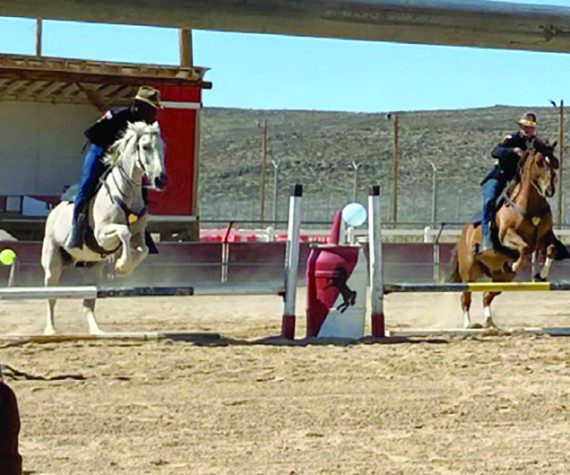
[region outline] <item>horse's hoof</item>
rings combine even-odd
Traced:
[[[126,263],[121,265],[117,265],[115,268],[116,274],[118,276],[125,276],[131,273],[132,271],[132,264],[130,263]]]
[[[50,326],[51,327],[46,327],[44,330],[44,335],[47,336],[52,336],[56,334],[56,332],[55,328]]]
[[[546,278],[542,278],[540,275],[540,273],[538,273],[533,277],[532,281],[535,282],[546,282],[547,280]]]
[[[470,329],[480,329],[484,327],[479,323],[470,323],[470,324],[465,327],[465,328]]]
[[[495,324],[491,318],[488,318],[485,322],[485,328],[488,329],[497,329],[496,325]]]

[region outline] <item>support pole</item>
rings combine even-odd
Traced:
[[[353,202],[357,202],[358,196],[358,191],[359,173],[359,169],[361,165],[356,163],[357,162],[353,161],[352,164],[354,174],[353,175]]]
[[[42,19],[37,17],[36,22],[36,45],[35,49],[37,58],[42,56]]]
[[[399,140],[398,136],[399,132],[398,118],[398,114],[394,114],[393,131],[393,186],[392,209],[392,221],[396,224],[398,217],[398,179],[399,157]]]
[[[288,234],[286,246],[285,267],[285,286],[284,309],[282,320],[282,337],[289,339],[294,339],[296,318],[295,315],[296,291],[298,270],[299,266],[299,247],[300,228],[302,212],[302,185],[297,184],[292,187],[290,198],[288,229]]]
[[[436,227],[437,213],[437,169],[434,163],[430,162],[432,169],[432,203],[431,218],[432,226]]]
[[[381,225],[380,212],[380,189],[379,185],[374,185],[370,187],[368,202],[369,244],[369,257],[370,255],[369,267],[371,294],[371,315],[372,337],[385,337],[385,320],[383,306],[384,291],[382,261]]]
[[[260,216],[261,226],[263,226],[265,209],[265,192],[266,172],[268,152],[268,125],[267,120],[264,120],[263,125],[262,155],[261,175],[260,192]]]
[[[563,171],[564,139],[564,102],[565,101],[561,100],[559,110],[559,128],[558,151],[559,164],[558,179],[559,177],[558,186],[559,186],[558,193],[558,202],[557,219],[559,227],[561,227],[563,222]]]
[[[190,29],[179,29],[179,46],[180,62],[180,66],[185,67],[193,67],[192,38],[192,33]]]
[[[272,225],[274,228],[278,225],[276,224],[277,218],[277,207],[278,185],[279,161],[272,159],[272,163],[274,168],[273,187],[273,192],[272,215],[272,219],[273,223]]]

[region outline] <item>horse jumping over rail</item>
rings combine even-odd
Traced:
[[[147,178],[152,188],[160,191],[166,184],[164,161],[164,148],[157,121],[151,125],[142,122],[130,123],[124,134],[111,148],[104,159],[111,169],[102,180],[102,185],[88,204],[88,223],[85,244],[82,249],[69,249],[64,246],[72,226],[73,203],[64,201],[51,211],[47,219],[41,259],[45,274],[45,286],[57,286],[65,265],[81,263],[92,267],[95,283],[103,281],[104,263],[111,256],[116,257],[115,270],[117,276],[127,276],[148,256],[148,249],[145,243],[145,232],[148,215],[143,196],[143,179]],[[82,304],[91,334],[101,334],[95,318],[95,299],[85,299]],[[54,315],[56,299],[48,299],[45,335],[55,334]]]
[[[520,160],[517,184],[511,189],[501,207],[496,211],[494,223],[500,245],[497,250],[479,252],[482,237],[481,226],[466,224],[454,252],[450,282],[474,282],[483,276],[488,276],[494,282],[510,282],[534,250],[545,254],[546,258],[543,268],[533,279],[546,280],[554,259],[568,257],[567,251],[556,238],[552,230],[553,223],[551,211],[547,198],[554,196],[559,160],[553,155],[556,142],[552,145],[544,144],[536,144],[536,148],[524,152]],[[490,305],[493,299],[502,292],[484,292],[483,298],[485,326],[494,327]],[[470,312],[471,300],[471,292],[465,290],[461,297],[464,327],[471,326]]]

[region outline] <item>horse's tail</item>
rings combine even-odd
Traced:
[[[457,247],[456,245],[452,252],[452,255],[450,263],[450,270],[447,276],[446,275],[445,283],[458,283],[462,281],[459,271],[458,245]]]

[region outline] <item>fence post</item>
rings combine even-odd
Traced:
[[[10,267],[9,277],[7,286],[12,287],[16,285],[16,283],[18,276],[18,269],[19,265],[18,261],[18,257],[16,256],[13,261]]]
[[[297,279],[299,264],[299,248],[300,228],[302,212],[302,185],[297,184],[292,187],[289,204],[289,217],[285,261],[285,284],[284,311],[282,319],[282,337],[289,339],[294,339],[296,318],[295,315],[296,293]]]
[[[383,309],[384,290],[383,285],[382,253],[381,230],[380,201],[380,189],[379,185],[374,185],[370,187],[368,202],[369,244],[369,266],[371,293],[371,315],[372,337],[385,337],[385,319]]]

